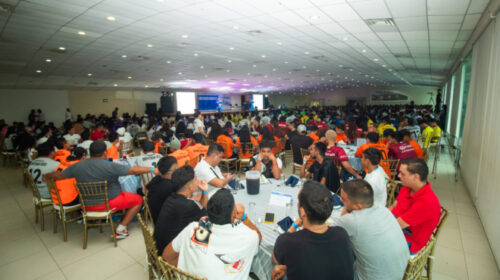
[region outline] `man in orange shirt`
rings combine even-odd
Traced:
[[[199,162],[201,158],[205,157],[208,151],[209,146],[208,145],[204,145],[202,144],[203,140],[203,138],[202,134],[198,133],[194,134],[193,138],[195,142],[195,144],[188,147],[184,149],[188,154],[190,159],[197,157]]]
[[[154,132],[150,140],[151,142],[155,143],[155,148],[154,152],[158,154],[159,152],[159,147],[162,146],[163,142],[162,137],[161,139],[161,134],[158,132]]]
[[[177,163],[178,167],[181,167],[185,165],[188,160],[189,162],[190,157],[188,152],[180,149],[181,145],[179,140],[175,137],[168,145],[170,153],[169,156],[171,156],[177,159]]]
[[[316,125],[312,125],[314,126],[311,126],[311,133],[307,135],[305,135],[313,139],[313,143],[314,143],[318,142],[319,138],[318,133],[318,127]]]
[[[62,204],[65,206],[75,205],[79,203],[78,193],[75,186],[76,178],[68,178],[55,181],[55,184],[58,190]],[[60,164],[57,170],[62,171],[71,165],[86,159],[86,150],[81,147],[75,147],[72,151],[71,155],[67,159],[67,165]],[[58,203],[55,193],[51,193],[53,203],[57,205]]]
[[[111,141],[111,147],[107,149],[107,158],[112,158],[110,159],[115,160],[119,159],[119,145],[118,147],[119,139],[117,133],[113,132],[111,133],[110,134],[108,139],[110,143]]]
[[[348,144],[349,143],[346,135],[343,128],[345,124],[343,123],[341,123],[335,127],[336,134],[337,134],[336,138],[336,142],[338,143],[342,141],[346,144]]]
[[[404,129],[400,131],[400,133],[403,137],[403,142],[407,143],[413,146],[418,158],[423,158],[423,151],[419,144],[414,140],[411,137],[411,133],[409,130],[405,129]]]
[[[228,129],[224,128],[222,134],[218,136],[216,143],[220,144],[223,148],[224,149],[224,153],[223,158],[232,158],[237,156],[237,155],[233,153],[234,144],[233,140],[229,137]]]
[[[382,151],[382,157],[383,161],[388,159],[388,155],[387,146],[383,145],[384,144],[379,143],[379,137],[378,133],[374,132],[369,132],[371,133],[368,133],[366,138],[367,140],[367,144],[364,144],[360,146],[357,150],[355,154],[356,157],[360,157],[361,158],[363,154],[363,151],[369,148],[374,148],[378,149]],[[389,168],[389,164],[385,162],[381,162],[380,165],[384,170],[388,176],[390,178],[391,178],[392,174]]]

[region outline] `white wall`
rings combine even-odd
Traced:
[[[54,122],[57,127],[64,122],[65,112],[69,106],[67,90],[45,90],[29,89],[25,90],[17,89],[0,89],[0,119],[5,119],[9,124],[15,121],[22,121],[27,123],[29,114],[32,109],[41,109],[45,116],[47,122]]]
[[[500,267],[500,205],[498,201],[500,197],[500,127],[498,123],[500,119],[500,111],[498,107],[500,103],[500,95],[497,91],[500,87],[500,33],[500,21],[493,21],[473,47],[471,80],[466,113],[462,145],[462,163],[461,172],[472,199],[475,205],[487,236],[498,267]]]

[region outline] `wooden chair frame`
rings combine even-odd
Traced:
[[[141,180],[143,187],[143,193],[146,194],[147,194],[147,192],[146,185],[153,179],[155,175],[153,173],[149,172],[148,173],[144,173],[139,176],[141,176]]]
[[[201,278],[193,275],[187,272],[183,271],[176,267],[164,261],[162,257],[158,257],[158,262],[162,275],[165,279],[186,280],[207,280],[207,278]]]
[[[84,234],[84,240],[83,249],[87,248],[88,230],[89,227],[99,227],[102,234],[102,226],[109,224],[115,248],[117,244],[113,219],[113,209],[110,209],[107,188],[107,181],[100,181],[98,182],[88,182],[82,183],[76,182],[75,185],[79,195],[83,214]],[[104,204],[106,207],[106,211],[86,211],[86,204],[89,202],[96,202],[100,205]],[[105,219],[105,223],[101,221]],[[92,206],[96,206],[93,203]]]
[[[383,164],[381,163],[386,163],[389,167],[389,169],[391,173],[391,178],[392,180],[396,180],[398,173],[398,167],[400,163],[400,159],[382,159],[380,163],[381,166]]]
[[[26,175],[28,178],[29,184],[31,187],[33,195],[33,200],[35,211],[35,222],[38,223],[40,216],[41,231],[44,231],[44,222],[45,218],[44,213],[44,208],[53,206],[52,205],[52,201],[51,199],[47,199],[41,198],[37,185],[33,178],[31,173],[28,172]]]
[[[298,164],[293,161],[294,156],[293,153],[294,149],[293,151],[293,147],[294,146],[290,145],[292,156],[292,174],[300,175],[301,165],[302,164]],[[298,169],[299,173],[297,174],[296,172]],[[303,158],[302,156],[301,154],[301,158]]]
[[[147,225],[151,224],[154,231],[155,226],[150,209],[147,196],[144,196],[143,199],[143,209],[144,223]]]
[[[396,199],[396,193],[400,190],[401,186],[401,182],[399,181],[390,179],[387,183],[387,196],[386,207],[388,207],[392,205]]]
[[[403,280],[417,280],[422,279],[422,274],[428,261],[435,246],[436,240],[433,236],[431,238],[425,247],[421,249],[417,256],[409,260],[404,275]]]
[[[81,204],[77,204],[69,206],[62,205],[60,194],[58,188],[53,180],[47,180],[46,183],[50,192],[52,196],[56,198],[57,204],[53,203],[53,227],[54,233],[57,233],[58,224],[58,220],[60,220],[62,225],[63,230],[64,242],[68,241],[67,240],[67,229],[66,224],[72,222],[76,221],[82,218],[81,209]],[[67,214],[73,213],[78,212],[76,216],[71,218],[67,218]]]
[[[142,230],[143,235],[145,244],[146,252],[146,261],[148,266],[149,278],[150,280],[157,279],[161,279],[161,272],[158,263],[158,258],[162,258],[159,255],[155,240],[151,231],[144,222],[141,216],[138,213],[137,217]],[[175,279],[173,278],[165,278],[168,279]]]
[[[245,153],[251,152],[253,156],[254,153],[255,155],[256,148],[253,144],[252,142],[242,142],[238,147],[238,153],[240,156],[244,154]],[[251,158],[241,158],[241,157],[237,159],[237,168],[239,173],[241,173],[244,166],[245,167],[249,167]]]
[[[445,208],[441,207],[441,213],[439,222],[432,234],[432,237],[437,240],[438,237],[440,233],[442,226],[446,220],[448,216],[449,212]],[[427,275],[422,278],[425,279],[432,280],[432,272],[434,260],[434,251],[435,247],[434,246],[431,250],[430,255],[425,266],[426,274]]]

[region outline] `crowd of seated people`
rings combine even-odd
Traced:
[[[73,183],[61,184],[65,180],[84,182],[107,181],[110,206],[115,210],[126,210],[114,232],[119,240],[128,236],[128,225],[142,208],[142,196],[146,195],[155,227],[155,237],[159,253],[166,260],[182,269],[197,275],[217,279],[242,279],[249,274],[253,257],[257,252],[261,234],[246,214],[243,206],[235,203],[230,191],[224,190],[235,175],[230,171],[224,174],[218,165],[225,159],[250,159],[249,170],[258,170],[266,178],[280,179],[286,159],[300,166],[300,177],[310,179],[303,185],[298,198],[299,217],[285,234],[281,235],[276,242],[272,258],[275,266],[271,277],[278,279],[285,275],[290,279],[329,279],[338,277],[345,279],[400,279],[411,254],[416,254],[428,241],[439,220],[440,205],[427,180],[428,169],[423,157],[423,149],[440,138],[441,132],[429,106],[355,106],[331,107],[283,108],[265,111],[213,113],[204,114],[197,112],[191,116],[140,116],[124,114],[119,118],[117,109],[110,115],[68,117],[60,128],[39,119],[30,119],[29,123],[18,122],[8,125],[0,120],[0,134],[4,150],[25,152],[30,162],[29,168],[42,198],[51,198],[45,182],[52,179],[62,186],[66,206],[78,203],[78,198]],[[206,252],[220,252],[238,260],[242,268],[233,276],[226,274],[217,257],[200,253],[195,246],[203,246]],[[386,184],[391,177],[400,179],[403,186],[393,205],[386,209]],[[332,212],[332,193],[339,194],[344,204],[342,216],[334,220],[334,228],[324,224]],[[153,173],[152,181],[133,189],[123,187],[122,177]],[[352,156],[360,158],[362,170],[354,170],[344,148],[346,144],[355,145],[356,151]],[[400,163],[394,175],[384,163],[388,159],[399,159]],[[198,238],[200,228],[208,229],[211,238]],[[278,157],[283,150],[292,150],[292,159]],[[102,211],[102,205],[87,205],[87,210]],[[196,260],[198,265],[189,265]]]

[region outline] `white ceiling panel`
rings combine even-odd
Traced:
[[[444,77],[457,53],[461,50],[485,7],[485,1],[473,1],[468,9],[469,0],[426,0],[405,0],[292,0],[288,1],[266,0],[166,0],[162,2],[154,0],[64,0],[21,0],[10,18],[0,17],[0,26],[4,25],[0,38],[0,71],[3,75],[0,79],[0,87],[113,87],[114,83],[124,88],[169,86],[169,82],[190,80],[187,87],[214,88],[208,81],[217,80],[222,88],[229,79],[236,78],[249,84],[258,91],[281,91],[298,89],[311,90],[370,85],[406,84],[401,77],[416,85],[437,85],[441,83],[428,74]],[[387,27],[384,21],[368,26],[364,19],[392,18],[396,26]],[[393,75],[388,69],[396,70],[401,76]],[[242,85],[237,83],[230,86],[239,89]],[[4,76],[14,77],[8,83]],[[49,57],[53,62],[44,62]]]

